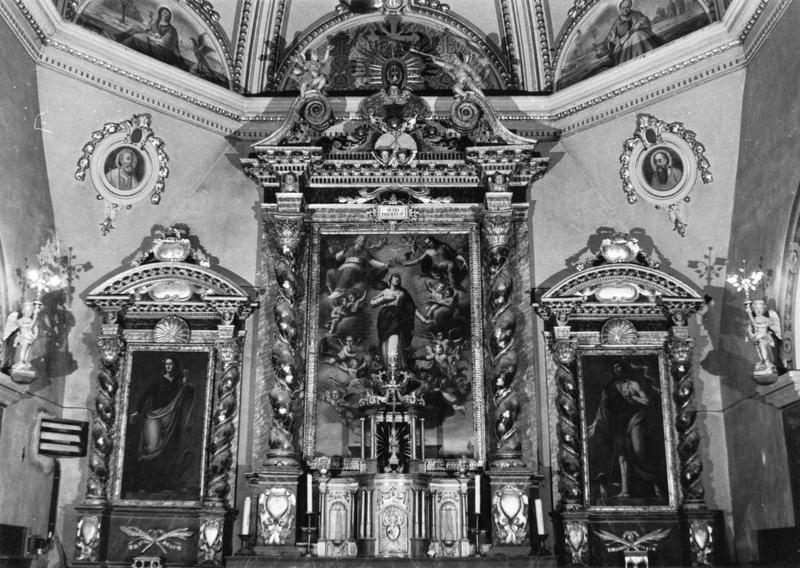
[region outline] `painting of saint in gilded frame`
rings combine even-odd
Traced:
[[[205,461],[205,435],[211,389],[207,387],[213,377],[212,360],[209,348],[202,346],[175,346],[168,351],[161,347],[140,346],[131,348],[127,358],[125,413],[122,418],[123,441],[119,482],[119,499],[131,501],[160,501],[175,502],[198,501],[202,496]]]
[[[577,21],[568,21],[567,27],[561,32],[564,41],[556,67],[557,88],[561,89],[608,69],[639,57],[654,49],[711,23],[712,19],[707,7],[697,0],[600,0],[579,16]]]
[[[437,231],[408,233],[342,232],[320,234],[315,245],[319,257],[317,283],[311,293],[316,296],[315,328],[309,335],[309,347],[315,351],[309,362],[316,400],[306,420],[312,422],[314,455],[357,457],[360,441],[360,400],[392,363],[407,382],[407,390],[421,394],[425,400],[426,457],[433,459],[475,454],[475,417],[484,413],[483,403],[472,404],[474,358],[480,350],[480,302],[472,297],[478,268],[470,264],[477,261],[477,232],[468,227],[443,234]]]
[[[587,505],[591,507],[639,507],[644,506],[665,507],[675,505],[674,491],[672,437],[669,385],[663,355],[657,352],[646,353],[620,352],[586,353],[580,357],[580,374],[583,391],[584,451],[585,480]]]

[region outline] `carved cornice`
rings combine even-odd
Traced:
[[[635,320],[672,319],[685,321],[686,316],[698,310],[703,303],[702,296],[688,285],[656,269],[627,262],[602,265],[585,270],[566,278],[545,293],[535,308],[541,317],[549,320],[555,317],[562,326],[569,320],[605,320],[611,317],[619,317]]]

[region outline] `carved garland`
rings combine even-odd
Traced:
[[[98,389],[95,401],[95,411],[92,424],[92,438],[93,442],[89,460],[90,475],[87,484],[87,502],[101,504],[108,501],[108,494],[109,460],[114,444],[115,400],[118,387],[121,362],[121,356],[126,348],[122,338],[115,336],[98,338],[97,343],[100,350],[100,357],[101,369],[98,374]]]

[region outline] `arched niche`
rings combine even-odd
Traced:
[[[481,32],[468,22],[453,15],[428,10],[387,16],[381,14],[355,15],[351,13],[335,14],[304,34],[288,48],[277,67],[273,84],[278,90],[297,89],[293,73],[300,59],[310,57],[312,52],[321,57],[331,45],[332,70],[327,87],[331,91],[375,90],[376,85],[368,80],[371,74],[370,65],[380,65],[391,59],[401,59],[421,66],[421,81],[419,87],[441,91],[450,88],[447,75],[433,61],[432,57],[447,58],[456,52],[469,58],[478,72],[487,90],[503,90],[514,87],[515,82],[510,66],[499,51]]]

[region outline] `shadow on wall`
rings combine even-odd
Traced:
[[[626,234],[634,239],[640,248],[642,258],[659,264],[659,270],[685,281],[684,275],[672,269],[670,261],[665,258],[645,229],[636,226],[626,233],[613,227],[602,226],[597,228],[594,234],[590,235],[585,246],[564,260],[565,268],[552,275],[546,280],[533,292],[537,296],[564,279],[572,275],[577,271],[599,265],[604,262],[600,253],[602,245],[605,240],[621,234]]]

